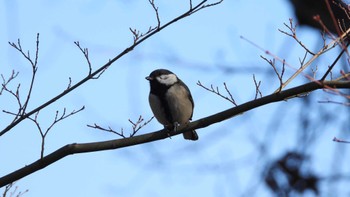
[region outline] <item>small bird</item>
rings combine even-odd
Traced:
[[[156,118],[163,126],[169,130],[176,130],[179,125],[183,125],[188,123],[191,119],[193,114],[194,103],[189,89],[184,82],[177,77],[174,73],[168,70],[164,69],[157,69],[150,73],[151,74],[145,78],[150,81],[150,88],[149,101],[151,109],[153,113]],[[198,140],[198,136],[195,130],[183,133],[184,138],[190,140]]]

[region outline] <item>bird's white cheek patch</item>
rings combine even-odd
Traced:
[[[175,74],[168,74],[166,75],[162,75],[157,77],[157,79],[161,84],[168,85],[166,86],[172,85],[177,82],[177,78]]]

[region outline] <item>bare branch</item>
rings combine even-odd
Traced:
[[[254,73],[253,75],[253,79],[255,86],[255,95],[254,100],[258,99],[258,97],[259,95],[261,99],[262,95],[262,94],[259,88],[260,88],[261,82],[262,81],[257,82]]]
[[[236,105],[237,107],[237,105],[232,95],[225,82],[224,81],[224,86],[226,91],[229,95],[230,96],[230,100],[233,101],[234,105]]]
[[[350,80],[350,73],[345,73],[342,69],[340,72],[341,76],[336,79],[335,80],[335,81],[344,80]]]
[[[8,114],[13,115],[15,116],[13,120],[12,119],[12,123],[13,123],[21,117],[23,113],[22,110],[23,112],[23,107],[22,103],[20,99],[20,95],[19,91],[20,87],[20,85],[19,83],[16,89],[16,92],[14,92],[6,87],[7,86],[3,86],[4,90],[14,97],[16,99],[18,106],[18,111],[16,113],[7,111],[8,110],[3,110],[3,112]]]
[[[219,4],[223,2],[223,0],[220,0],[216,2],[209,4],[204,4],[207,0],[203,1],[200,3],[201,4],[203,2],[203,5],[194,7],[194,8],[191,7],[193,6],[189,6],[192,8],[191,10],[194,10],[190,13],[192,14],[202,9],[214,6]],[[190,3],[192,3],[191,1]]]
[[[296,70],[296,72],[287,80],[283,83],[283,85],[282,89],[286,87],[294,78],[303,72],[307,67],[311,65],[312,62],[323,54],[335,47],[339,41],[340,40],[347,36],[347,35],[350,31],[350,29],[348,29],[344,34],[336,39],[331,41],[329,44],[324,47],[318,52],[307,62],[298,69],[295,68],[291,65],[286,62],[282,59],[270,52],[271,51],[266,50],[255,43],[246,38],[242,36],[240,36],[240,38],[246,41],[265,53],[271,56],[275,59],[281,62],[285,62],[285,65],[291,68]],[[312,81],[313,79],[308,76],[309,75],[303,75]],[[279,89],[278,88],[275,92],[279,91]]]
[[[154,0],[148,0],[155,12],[157,20],[157,29],[159,29],[161,25],[160,19],[158,11],[158,6],[157,8],[154,2]]]
[[[150,133],[140,135],[128,138],[97,142],[89,143],[79,143],[69,144],[64,146],[50,154],[24,167],[6,175],[0,178],[0,188],[8,184],[46,167],[47,166],[69,155],[81,153],[117,149],[164,139],[170,136],[178,135],[185,132],[206,127],[213,124],[223,121],[258,107],[272,103],[283,101],[299,94],[329,87],[334,88],[343,88],[350,89],[350,81],[314,81],[309,83],[282,91],[278,94],[273,94],[253,100],[226,110],[201,119],[192,122],[174,132],[165,132],[165,129]]]
[[[345,143],[350,143],[350,141],[343,140],[335,137],[333,139],[334,142]]]
[[[199,86],[206,90],[215,94],[221,97],[230,102],[234,105],[237,106],[237,105],[226,85],[226,83],[224,83],[225,89],[228,94],[229,94],[230,98],[227,98],[229,97],[223,95],[219,92],[219,88],[217,86],[215,90],[212,84],[210,88],[205,87],[199,80],[197,83],[198,87]]]
[[[141,117],[143,116],[139,116],[138,120],[135,122],[129,119],[128,120],[132,125],[132,132],[129,136],[129,137],[133,137],[140,129],[148,124],[154,117],[152,117],[148,120],[142,124],[141,123],[145,120]],[[118,132],[116,131],[109,126],[106,128],[100,126],[95,123],[92,125],[87,125],[88,127],[104,131],[113,133],[123,138],[127,138],[124,134],[124,132],[122,128],[120,132]]]
[[[129,29],[132,33],[133,35],[133,39],[135,45],[139,40],[140,39],[146,36],[151,33],[159,27],[152,27],[150,26],[147,32],[143,33],[142,34],[139,30],[130,28]]]
[[[280,75],[276,67],[275,63],[275,59],[271,60],[269,60],[266,58],[262,56],[259,56],[271,65],[273,69],[279,80],[280,84],[279,88],[277,92],[277,93],[281,91],[283,86],[283,77],[285,70],[285,61],[283,61],[281,74]]]
[[[313,68],[311,68],[311,72],[313,73],[313,78],[315,79],[316,78],[316,74],[318,70],[318,66],[316,65],[315,69]]]
[[[71,77],[69,77],[69,81],[66,89],[72,88],[71,87],[72,81]]]
[[[318,101],[318,103],[330,103],[334,104],[343,105],[349,107],[350,107],[350,102],[349,103],[341,102],[334,101],[328,100],[324,100],[326,101]],[[349,99],[350,101],[350,96],[349,95]]]
[[[348,47],[350,43],[349,42],[345,45],[347,46],[343,48],[341,52],[333,62],[332,64],[328,69],[321,79],[321,81],[325,80],[325,79],[327,76],[332,70],[335,65],[338,61],[342,55],[347,49],[347,47]]]
[[[41,136],[41,151],[40,158],[43,158],[44,154],[45,146],[45,139],[48,133],[53,127],[55,125],[59,122],[81,111],[85,109],[84,105],[83,107],[77,110],[73,110],[71,113],[67,114],[66,113],[66,108],[64,108],[62,113],[60,117],[59,115],[59,111],[56,111],[55,117],[54,120],[48,128],[44,131],[43,130],[39,123],[38,119],[39,113],[41,111],[39,111],[35,114],[34,118],[30,117],[26,118],[32,121],[36,126]]]
[[[299,40],[296,33],[296,27],[298,26],[293,24],[293,19],[291,18],[289,18],[289,24],[288,26],[285,22],[284,24],[288,29],[291,32],[289,33],[280,29],[277,30],[284,34],[291,37],[303,48],[304,48],[304,50],[313,55],[315,55],[315,53],[314,53],[305,46],[302,42],[302,41]]]
[[[87,127],[88,127],[100,130],[109,132],[117,135],[123,138],[126,138],[124,134],[123,135],[123,130],[122,128],[120,132],[118,132],[114,130],[109,126],[108,129],[104,128],[100,126],[95,123],[93,124],[95,125],[87,125]]]
[[[7,197],[8,192],[10,194],[9,197],[13,197],[14,196],[19,197],[28,192],[30,190],[26,189],[26,190],[22,192],[23,191],[17,191],[19,187],[14,185],[16,184],[15,183],[17,182],[14,182],[10,183],[7,185],[6,186],[3,193],[2,197]],[[9,191],[11,190],[13,189],[13,191]]]
[[[9,78],[7,79],[6,80],[3,74],[1,74],[2,82],[1,88],[0,90],[0,94],[1,96],[4,89],[5,89],[8,84],[18,76],[19,72],[15,72],[13,69],[12,72]]]
[[[64,108],[62,113],[61,116],[57,116],[59,115],[59,111],[57,109],[54,121],[52,123],[47,129],[45,133],[45,136],[51,128],[56,124],[61,121],[75,114],[76,114],[85,109],[85,106],[82,106],[80,109],[71,111],[69,114],[66,114],[66,108]]]
[[[300,65],[300,69],[304,64],[308,53],[306,50],[305,53],[302,59],[299,58]]]
[[[32,91],[34,84],[36,74],[38,66],[37,67],[39,52],[39,33],[37,34],[36,43],[36,50],[35,57],[34,61],[31,59],[29,51],[26,54],[23,50],[19,38],[17,44],[9,42],[10,45],[22,54],[23,57],[29,61],[32,67],[32,76],[29,87],[29,91],[28,91],[26,99],[20,110],[20,114],[18,114],[22,116],[26,113],[26,109],[28,105]],[[19,88],[17,90],[19,93]]]
[[[79,42],[80,41],[75,41],[74,43],[79,49],[83,54],[88,64],[89,69],[88,76],[91,75],[92,71],[92,67],[89,57],[88,48],[82,48]]]
[[[334,41],[336,38],[334,36],[326,26],[321,19],[319,15],[315,15],[313,18],[313,20],[314,20],[319,23],[322,28],[327,35],[330,36]],[[335,22],[334,24],[336,24]],[[327,4],[327,1],[326,2]]]
[[[218,4],[222,2],[222,0],[217,2],[213,4],[204,5],[207,0],[200,1],[198,4],[182,14],[165,24],[155,29],[150,28],[148,32],[143,37],[138,39],[130,46],[116,56],[112,59],[111,59],[105,64],[93,72],[89,75],[85,77],[75,84],[70,86],[70,88],[65,90],[61,93],[46,102],[29,112],[27,112],[5,128],[0,132],[0,136],[4,135],[14,127],[25,119],[30,116],[58,100],[72,91],[79,87],[83,84],[89,80],[94,79],[94,77],[101,75],[101,72],[103,72],[116,61],[131,51],[137,46],[146,40],[150,37],[156,34],[170,25],[174,23],[191,15],[197,11],[204,8],[213,6]],[[20,43],[18,46],[14,43],[10,43],[11,46],[21,49]],[[29,59],[31,62],[30,58]]]
[[[10,45],[22,54],[23,57],[29,61],[32,66],[36,66],[37,64],[39,48],[39,33],[37,34],[36,47],[36,56],[34,60],[34,61],[31,59],[29,51],[27,51],[27,53],[24,52],[21,45],[20,39],[17,40],[17,44],[13,42],[8,42],[9,44]]]
[[[129,119],[128,120],[132,125],[133,132],[130,135],[130,137],[133,137],[141,128],[145,126],[150,122],[151,122],[154,117],[154,116],[150,118],[150,119],[146,121],[142,124],[141,124],[144,120],[141,115],[140,115],[138,120],[135,123]]]

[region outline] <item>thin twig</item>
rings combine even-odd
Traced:
[[[89,70],[88,75],[91,75],[92,71],[92,67],[89,57],[88,48],[85,48],[81,47],[80,43],[78,42],[80,41],[75,41],[74,43],[79,49],[83,54],[88,64]]]
[[[19,187],[14,185],[17,182],[14,182],[7,184],[2,195],[2,197],[7,197],[8,192],[9,193],[9,197],[20,197],[24,194],[28,192],[29,190],[27,189],[23,191],[17,191]],[[9,190],[14,189],[11,191]]]
[[[0,132],[0,137],[9,131],[18,124],[30,116],[58,100],[72,91],[79,87],[86,82],[90,80],[94,77],[99,75],[115,62],[125,55],[129,53],[131,51],[137,46],[146,40],[150,37],[156,34],[170,25],[193,14],[197,11],[204,8],[202,6],[208,7],[216,5],[222,2],[222,0],[215,3],[214,4],[204,5],[207,1],[208,0],[203,0],[193,7],[179,16],[158,28],[152,31],[151,31],[146,35],[135,42],[130,46],[123,51],[112,59],[107,62],[107,63],[96,70],[89,75],[82,79],[80,81],[73,85],[68,89],[66,89],[61,93],[29,112],[28,112],[11,124],[9,125]]]
[[[258,99],[258,95],[259,95],[261,99],[262,95],[262,94],[260,90],[261,81],[257,82],[254,73],[253,75],[253,79],[255,86],[255,95],[254,100]]]
[[[296,70],[296,72],[288,79],[284,82],[282,89],[286,87],[294,78],[300,74],[309,66],[310,66],[313,61],[323,54],[335,47],[339,41],[340,40],[344,38],[350,31],[350,29],[348,29],[347,32],[346,32],[339,37],[334,40],[332,40],[329,44],[324,47],[318,52],[307,62],[298,69],[295,68],[291,65],[286,62],[285,63],[285,65],[291,68]],[[267,54],[271,56],[277,60],[281,62],[285,61],[284,60],[280,58],[276,55],[267,50],[266,50],[255,43],[246,38],[242,36],[240,36],[240,38],[246,41],[262,51]],[[308,76],[309,75],[303,75],[312,81],[316,81],[315,80]],[[279,87],[275,92],[275,93],[281,89]]]
[[[27,53],[24,52],[21,45],[20,39],[18,39],[17,44],[9,42],[10,45],[22,54],[23,57],[29,61],[32,67],[32,77],[30,83],[29,88],[26,99],[23,105],[21,103],[21,107],[19,111],[19,116],[22,116],[26,114],[26,109],[28,105],[33,88],[37,70],[38,69],[37,62],[38,64],[39,50],[39,34],[38,32],[36,39],[36,48],[35,57],[34,61],[31,59],[29,50]],[[19,92],[19,87],[18,85],[17,92]]]
[[[160,19],[158,11],[158,6],[157,8],[154,2],[154,0],[148,0],[155,12],[157,20],[157,29],[159,29],[161,25]]]
[[[154,116],[150,118],[150,119],[146,121],[142,124],[141,123],[145,120],[141,117],[143,116],[139,116],[139,119],[135,123],[129,119],[128,121],[132,124],[132,127],[133,131],[130,135],[129,137],[133,137],[139,130],[150,122],[154,117]]]
[[[235,101],[232,96],[232,95],[228,89],[225,83],[224,84],[226,92],[228,93],[231,98],[228,98],[228,97],[221,94],[218,87],[215,88],[215,90],[212,84],[210,88],[209,88],[205,86],[199,81],[197,83],[198,87],[199,86],[206,90],[215,94],[221,97],[230,102],[234,105],[237,106],[236,102]]]
[[[318,103],[330,103],[334,104],[343,105],[349,107],[350,105],[350,101],[349,103],[334,101],[330,100],[327,100],[323,101],[318,101]],[[350,97],[349,98],[350,100]]]
[[[280,83],[279,90],[278,89],[277,93],[281,91],[283,86],[283,77],[285,70],[285,61],[283,61],[281,74],[280,75],[276,67],[275,63],[275,59],[271,60],[269,60],[263,56],[259,56],[271,65],[274,71],[278,78]]]
[[[229,95],[231,100],[233,101],[234,105],[236,105],[237,107],[237,105],[232,95],[225,82],[224,81],[224,86],[226,91]]]
[[[306,50],[305,53],[302,59],[301,60],[299,56],[298,60],[299,59],[300,66],[301,68],[304,64],[308,53]]]
[[[59,122],[85,109],[84,105],[83,107],[77,110],[74,110],[68,114],[66,114],[66,108],[64,108],[62,113],[59,117],[59,111],[56,111],[55,117],[54,120],[48,128],[44,131],[43,130],[39,123],[38,117],[40,111],[36,112],[34,118],[30,117],[27,118],[32,121],[36,126],[40,134],[41,138],[41,151],[40,156],[41,160],[44,156],[45,144],[45,139],[50,130],[52,129],[54,125],[55,125]]]
[[[104,131],[112,133],[117,135],[123,138],[126,138],[123,132],[123,129],[121,129],[121,132],[118,132],[114,130],[109,126],[107,127],[109,128],[104,128],[100,126],[95,123],[92,125],[87,125],[87,127],[88,127]]]
[[[335,65],[343,54],[347,49],[348,45],[349,47],[350,42],[349,42],[345,45],[347,46],[343,48],[341,52],[333,62],[332,64],[328,69],[321,79],[321,81],[325,80],[325,79],[332,70]]]
[[[3,86],[4,90],[14,97],[16,100],[18,105],[18,109],[16,113],[7,111],[8,110],[3,110],[3,112],[8,114],[16,116],[13,119],[11,124],[18,120],[22,115],[23,106],[21,101],[20,99],[20,95],[19,91],[20,87],[21,84],[18,84],[16,90],[16,92],[14,92],[6,87],[7,86]]]
[[[303,48],[304,48],[305,51],[313,55],[315,55],[315,53],[310,50],[303,44],[301,40],[299,40],[296,33],[296,29],[297,25],[293,25],[293,19],[291,18],[289,18],[289,24],[288,26],[285,22],[284,24],[288,29],[291,33],[289,33],[280,29],[277,30],[284,34],[291,37]]]
[[[350,143],[350,141],[343,140],[335,137],[333,139],[334,142],[345,143]]]
[[[132,131],[129,136],[129,137],[133,137],[141,128],[145,126],[150,122],[151,122],[154,117],[152,117],[148,120],[144,122],[144,119],[141,117],[143,116],[139,116],[138,120],[135,122],[129,119],[128,120],[132,125]],[[92,125],[87,125],[88,127],[104,131],[112,133],[117,135],[123,138],[128,138],[124,135],[124,131],[122,128],[120,132],[116,131],[109,126],[106,128],[100,126],[95,123]]]
[[[69,89],[71,87],[72,81],[71,77],[69,77],[69,81],[66,89]]]
[[[30,84],[28,94],[27,92],[27,97],[24,103],[22,113],[21,115],[24,115],[26,113],[26,109],[28,105],[33,88],[34,83],[38,66],[37,67],[39,52],[39,33],[37,34],[36,45],[36,52],[34,64],[32,64],[32,76]],[[29,55],[29,50],[28,52],[28,57]]]
[[[340,72],[341,76],[336,79],[335,80],[335,81],[344,80],[350,80],[350,73],[345,73],[342,69]]]
[[[200,6],[195,6],[198,8],[193,8],[192,10],[194,11],[190,13],[192,14],[202,9],[214,6],[219,4],[223,2],[223,0],[219,0],[219,1],[209,4],[204,4]]]
[[[19,72],[15,72],[13,69],[12,72],[9,78],[7,79],[6,80],[3,74],[1,74],[2,82],[0,91],[0,95],[2,95],[3,90],[5,89],[8,84],[18,76]]]

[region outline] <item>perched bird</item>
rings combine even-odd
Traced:
[[[153,113],[156,118],[163,126],[169,130],[176,130],[179,125],[183,125],[188,123],[191,119],[193,114],[194,103],[189,89],[175,74],[168,70],[164,69],[157,69],[150,73],[151,74],[145,78],[150,81],[150,88],[149,101],[151,109]],[[195,130],[183,133],[184,138],[190,140],[198,140],[198,136]]]

